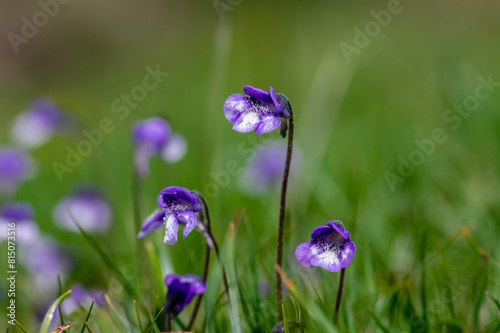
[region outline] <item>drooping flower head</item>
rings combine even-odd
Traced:
[[[134,155],[134,160],[137,172],[141,177],[145,177],[149,172],[149,162],[150,158],[156,155],[160,155],[166,162],[174,163],[183,158],[187,150],[187,144],[185,138],[181,135],[176,133],[172,133],[169,123],[162,118],[157,117],[153,117],[145,120],[136,122],[132,129],[132,136],[135,148]]]
[[[30,148],[41,146],[46,142],[51,139],[51,137],[65,126],[68,122],[68,116],[61,111],[59,109],[52,101],[45,99],[36,99],[31,105],[28,110],[20,114],[13,120],[13,124],[11,132],[11,137],[14,142]]]
[[[184,225],[183,235],[184,239],[196,227],[197,221],[197,217],[195,213],[202,210],[202,206],[196,194],[184,188],[174,186],[163,189],[160,193],[157,200],[158,205],[161,210],[160,212],[156,212],[146,219],[141,228],[138,238],[142,238],[165,224],[165,232],[164,243],[171,245],[177,243],[178,223]]]
[[[282,94],[276,94],[271,86],[269,92],[249,86],[245,86],[243,90],[248,97],[241,94],[233,94],[227,99],[224,105],[224,113],[226,118],[234,125],[233,129],[242,133],[248,133],[254,130],[258,134],[263,134],[271,132],[281,125],[281,118],[289,118],[291,108],[289,100]]]
[[[315,266],[320,267],[332,272],[339,272],[341,268],[345,268],[351,261],[355,253],[355,244],[349,239],[350,235],[343,225],[341,221],[328,221],[328,225],[315,228],[311,235],[312,240],[305,243],[300,244],[297,248],[295,253],[297,258],[304,267],[311,267]]]
[[[206,289],[206,283],[204,283],[200,277],[192,274],[186,274],[182,276],[179,276],[175,274],[170,274],[165,277],[165,283],[168,289],[167,294],[167,299],[165,307],[165,312],[173,317],[177,316],[184,308],[188,306],[192,299],[197,295],[203,294]]]
[[[4,147],[0,149],[0,194],[10,194],[16,191],[21,184],[26,180],[29,179],[33,170],[33,164],[32,160],[23,150],[12,147]]]
[[[60,201],[55,207],[53,211],[53,217],[57,224],[62,228],[76,232],[80,232],[74,222],[76,221],[85,231],[93,233],[100,233],[106,231],[111,224],[112,218],[112,211],[107,201],[101,192],[96,188],[87,186],[78,188],[71,194]]]
[[[35,243],[39,236],[39,229],[37,224],[33,220],[33,209],[30,204],[23,202],[5,202],[0,208],[0,227],[2,232],[0,234],[0,241],[7,240],[9,224],[15,223],[15,238],[16,242],[25,246],[29,246]]]
[[[283,166],[286,160],[287,146],[284,142],[279,141],[275,141],[266,146],[261,150],[256,153],[255,158],[249,162],[243,171],[239,180],[239,187],[244,194],[251,196],[257,196],[261,195],[267,191],[276,187],[282,179],[284,170]],[[296,148],[295,156],[292,162],[290,173],[293,174],[298,166],[300,159],[300,155]]]

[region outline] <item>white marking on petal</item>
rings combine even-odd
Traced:
[[[244,133],[248,133],[256,129],[260,122],[260,117],[257,113],[251,112],[248,112],[241,114],[237,121],[235,123],[233,127],[233,129],[239,132]]]

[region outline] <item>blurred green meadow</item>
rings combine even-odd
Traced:
[[[30,19],[42,8],[36,1],[0,2],[1,57],[0,66],[0,146],[10,146],[11,121],[37,97],[47,97],[76,119],[76,129],[30,151],[37,172],[12,195],[0,199],[31,202],[42,234],[53,238],[71,259],[71,271],[61,278],[64,292],[75,283],[107,293],[131,332],[140,332],[133,302],[116,271],[123,275],[154,318],[165,302],[166,287],[157,275],[202,273],[206,246],[202,236],[195,232],[172,247],[162,243],[163,229],[138,241],[134,216],[133,149],[130,131],[136,121],[159,115],[188,140],[188,154],[174,165],[152,158],[150,173],[140,188],[142,220],[155,209],[159,190],[174,185],[195,190],[207,196],[214,234],[219,243],[235,303],[230,307],[221,285],[220,266],[212,254],[207,290],[193,332],[270,332],[276,323],[274,268],[280,189],[279,184],[259,197],[246,196],[238,186],[241,173],[229,174],[231,165],[242,171],[253,155],[272,139],[285,142],[277,131],[262,136],[235,132],[223,113],[224,100],[247,85],[265,89],[269,86],[289,97],[295,114],[295,151],[301,162],[289,182],[283,268],[301,296],[285,291],[284,304],[287,319],[299,324],[290,331],[326,332],[334,309],[340,274],[301,266],[294,254],[298,244],[309,241],[312,230],[330,220],[342,220],[356,245],[356,255],[346,270],[346,282],[338,332],[500,332],[500,151],[500,79],[499,60],[500,4],[496,1],[359,1],[355,2],[255,1],[192,1],[106,2],[73,0],[59,5],[58,12],[16,51],[7,34],[22,35],[23,17]],[[116,267],[112,269],[81,233],[62,230],[53,221],[53,207],[78,184],[97,184],[111,204],[114,223],[105,233],[92,236]],[[59,296],[57,290],[42,306],[38,290],[18,256],[16,288],[16,318],[29,333],[38,331],[47,306]],[[82,161],[58,178],[53,162],[67,165],[67,146],[74,150],[85,137],[81,131],[99,128],[103,119],[109,119],[112,128]],[[116,113],[123,96],[142,84],[148,68],[168,73],[144,99]],[[95,305],[87,322],[93,332],[122,332],[108,305]],[[78,323],[65,332],[81,331],[89,308],[64,313],[65,321]],[[174,322],[174,329],[182,330],[193,310],[193,303]],[[1,309],[8,307],[6,278],[1,283]],[[7,275],[7,244],[1,243],[3,275]],[[145,309],[141,314],[143,333],[151,321]],[[3,317],[1,329],[21,333]],[[381,23],[374,18],[382,11],[392,13]],[[243,209],[244,217],[233,219]]]

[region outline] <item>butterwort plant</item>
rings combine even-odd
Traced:
[[[334,322],[337,323],[344,286],[345,276],[345,269],[351,262],[355,253],[355,244],[350,239],[350,233],[344,226],[341,221],[328,221],[328,225],[322,225],[314,229],[311,235],[312,240],[301,244],[297,248],[295,254],[300,263],[305,267],[320,267],[331,272],[341,272],[339,287],[337,295],[336,304],[334,315]]]
[[[216,241],[211,231],[211,223],[209,211],[207,203],[205,199],[200,193],[176,186],[171,186],[160,191],[157,201],[159,209],[151,214],[143,223],[137,237],[142,238],[165,225],[164,244],[173,245],[177,243],[179,225],[183,226],[183,238],[185,238],[195,229],[201,232],[205,239],[206,243],[206,252],[204,269],[201,281],[206,284],[208,273],[211,249],[215,252],[221,266],[224,285],[226,292],[228,291],[228,282],[226,273],[220,259],[219,249]],[[187,328],[189,331],[194,323],[198,311],[201,304],[201,297],[199,297]],[[174,310],[171,315],[177,315]]]
[[[282,181],[282,186],[279,213],[276,264],[282,266],[283,233],[285,217],[286,195],[290,170],[293,147],[294,123],[293,113],[291,104],[287,97],[280,93],[276,93],[272,87],[269,87],[269,92],[249,86],[245,86],[243,90],[247,96],[240,94],[233,94],[226,101],[224,105],[224,112],[225,116],[233,126],[233,129],[242,133],[249,133],[255,130],[256,134],[263,134],[271,132],[280,127],[280,133],[282,137],[285,137],[288,131],[288,141],[287,152]],[[276,274],[276,296],[278,319],[282,321],[282,313],[281,309],[282,299],[282,294],[281,279],[278,272]]]

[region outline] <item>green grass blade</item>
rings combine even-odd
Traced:
[[[148,240],[144,244],[146,248],[148,254],[153,268],[154,277],[157,290],[158,294],[162,292],[164,288],[163,285],[163,281],[160,262],[159,261],[157,253],[152,242]]]
[[[99,255],[103,261],[108,267],[117,277],[121,283],[128,295],[132,298],[139,299],[138,294],[130,283],[116,266],[113,261],[105,252],[94,238],[89,234],[84,231],[77,222],[70,211],[70,216],[84,238],[89,244]]]
[[[59,305],[58,303],[58,307],[60,319],[60,325],[63,326],[64,324],[64,319],[61,307],[61,306],[62,301]],[[58,279],[59,295],[62,295],[63,293],[62,283],[61,282],[60,275],[58,275]]]
[[[121,316],[113,305],[110,298],[109,297],[106,293],[105,298],[107,303],[113,320],[118,328],[120,332],[132,332],[128,327],[127,325]]]
[[[90,306],[89,310],[86,317],[84,325],[83,325],[81,330],[80,333],[84,333],[85,328],[85,324],[87,323],[90,317],[90,315],[92,311],[94,303],[94,300],[92,300],[92,302]]]
[[[331,320],[316,304],[311,301],[301,292],[297,289],[295,285],[288,277],[281,267],[277,266],[276,267],[284,283],[292,295],[301,307],[305,309],[308,313],[310,317],[316,321],[322,328],[324,332],[331,332],[338,333],[337,329],[333,326],[333,322]]]
[[[153,329],[155,333],[161,333],[156,323],[156,321],[161,314],[164,308],[163,306],[158,313],[154,319],[151,314],[152,313],[148,313],[151,321],[150,327],[147,329],[146,333],[149,333],[151,329]]]
[[[136,300],[133,301],[134,305],[134,308],[135,306],[137,316],[139,329],[141,333],[143,333],[144,332],[142,326],[142,324],[140,316],[140,311]]]
[[[93,333],[93,332],[90,328],[87,321],[86,323],[85,321],[84,326],[87,330],[89,333]]]
[[[231,332],[235,332],[237,333],[241,332],[242,322],[239,309],[239,296],[238,287],[237,283],[233,283],[230,281],[237,281],[236,262],[234,256],[235,252],[234,248],[236,236],[236,229],[235,225],[232,221],[229,227],[227,244],[228,266],[227,272],[229,283],[229,296],[230,314]]]
[[[286,313],[285,308],[283,303],[282,305],[282,312],[283,318],[284,332],[286,333],[290,333],[288,325],[287,316],[286,318]]]
[[[48,333],[50,326],[50,324],[53,318],[54,313],[60,302],[72,292],[71,290],[70,290],[58,297],[52,304],[49,308],[42,322],[42,324],[39,332],[42,333]]]
[[[490,295],[491,296],[489,296],[492,301],[494,302],[500,312],[500,302],[495,298]]]
[[[25,327],[21,326],[21,325],[16,319],[15,321],[16,325],[25,333],[27,333],[27,331],[23,328]]]
[[[369,308],[369,312],[371,316],[375,322],[375,323],[380,330],[385,333],[390,333],[390,330],[386,327],[383,324],[379,319],[372,308]]]

